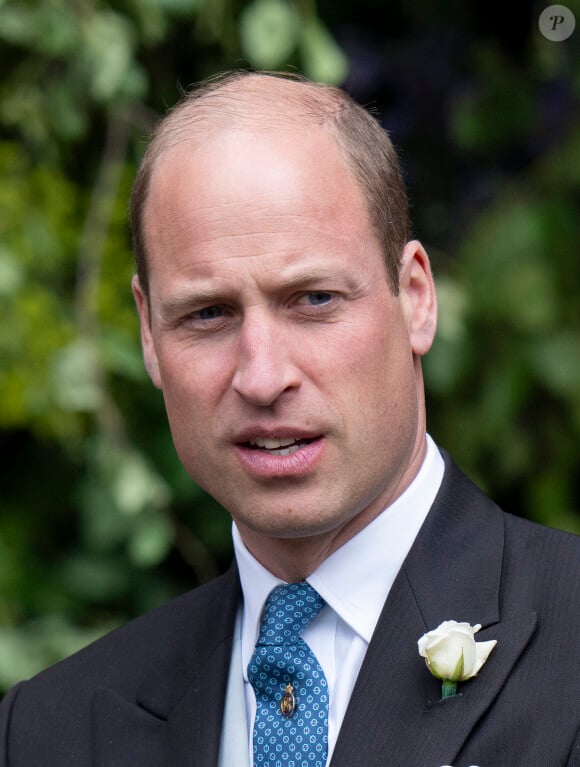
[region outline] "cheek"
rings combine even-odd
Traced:
[[[175,449],[184,468],[195,482],[210,492],[216,488],[207,487],[207,480],[214,476],[217,459],[213,437],[216,427],[216,402],[219,402],[219,385],[211,365],[205,365],[202,360],[192,359],[183,354],[171,358],[171,365],[167,358],[161,366],[162,388],[168,421]]]
[[[329,381],[337,411],[341,414],[350,452],[356,456],[356,460],[365,462],[369,471],[377,463],[381,469],[384,457],[405,448],[414,437],[418,422],[418,405],[413,356],[404,328],[386,330],[375,325],[359,336],[342,354],[336,375]]]
[[[203,354],[196,351],[180,349],[178,352],[172,351],[159,356],[162,389],[167,416],[176,450],[187,470],[191,472],[200,462],[204,463],[213,443],[210,438],[216,427],[216,411],[223,396],[224,387],[228,387],[224,380],[225,362],[219,355]]]
[[[316,356],[316,363],[320,370],[327,369],[327,376],[331,372],[329,383],[339,389],[348,389],[350,397],[356,401],[393,399],[403,392],[408,392],[410,384],[413,380],[414,370],[413,356],[405,326],[401,321],[389,328],[386,322],[382,325],[371,319],[363,328],[346,329],[320,346],[320,350]]]
[[[184,408],[206,407],[211,400],[216,398],[227,384],[231,359],[227,351],[219,347],[197,348],[191,345],[180,345],[158,351],[160,374],[163,390],[167,398],[172,400],[173,405],[181,404]]]

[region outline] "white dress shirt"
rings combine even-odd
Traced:
[[[329,690],[328,762],[331,757],[348,704],[369,643],[394,580],[415,539],[440,487],[444,471],[443,459],[432,439],[427,435],[427,449],[425,459],[416,477],[400,497],[357,534],[325,560],[307,580],[326,602],[320,614],[303,632],[303,639],[312,649],[324,671]],[[234,523],[233,528],[233,542],[244,598],[237,624],[238,637],[241,642],[242,665],[249,732],[250,765],[252,762],[252,736],[256,705],[254,691],[247,679],[247,667],[255,648],[265,602],[271,590],[283,582],[262,566],[246,548]]]

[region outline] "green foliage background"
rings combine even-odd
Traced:
[[[165,0],[0,0],[0,451],[0,690],[66,655],[108,629],[225,569],[231,556],[228,515],[189,481],[174,454],[159,393],[148,383],[140,357],[137,322],[128,285],[133,270],[126,216],[131,181],[149,129],[187,84],[229,67],[297,68],[316,79],[345,85],[359,100],[375,104],[404,154],[416,228],[435,265],[441,309],[440,333],[433,352],[425,359],[431,434],[509,511],[579,533],[580,309],[578,269],[580,164],[578,31],[566,43],[551,43],[538,34],[537,17],[544,6],[522,5],[508,28],[476,7],[416,0],[387,4],[374,0]],[[579,19],[578,3],[567,3]]]

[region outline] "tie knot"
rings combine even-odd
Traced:
[[[267,598],[258,641],[258,645],[292,645],[296,643],[301,633],[305,628],[318,614],[325,603],[313,587],[305,582],[283,585],[275,588]]]

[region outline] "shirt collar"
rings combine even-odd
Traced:
[[[423,464],[413,481],[396,500],[356,535],[324,561],[308,580],[334,611],[358,634],[369,643],[392,585],[425,519],[439,489],[443,477],[444,467],[443,458],[431,438],[427,435],[427,450]]]
[[[307,580],[318,592],[326,602],[353,631],[369,642],[393,582],[437,494],[443,477],[444,465],[442,457],[432,439],[427,434],[427,447],[425,459],[416,477],[403,493],[368,525],[325,560]],[[235,554],[238,566],[244,599],[241,626],[242,654],[245,669],[256,643],[264,605],[270,592],[283,582],[260,564],[246,548],[234,522],[232,531]]]

